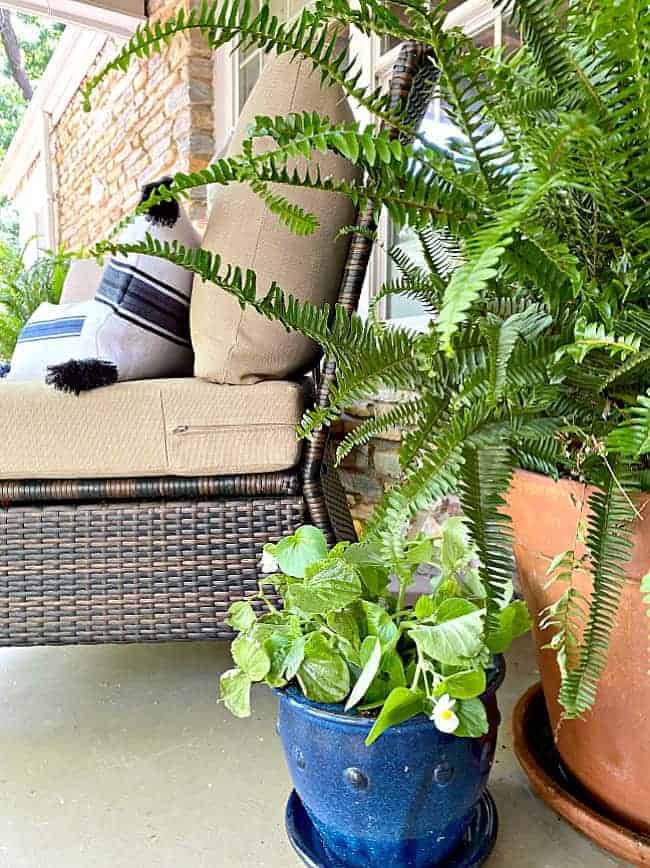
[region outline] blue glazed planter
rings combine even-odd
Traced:
[[[387,731],[369,748],[363,744],[374,720],[342,711],[342,707],[309,702],[295,687],[279,692],[278,729],[297,794],[332,860],[353,868],[430,868],[450,857],[460,845],[475,808],[485,790],[494,755],[500,717],[495,694],[505,675],[505,664],[499,656],[483,697],[490,725],[488,734],[478,739],[459,738],[439,732],[423,714]]]

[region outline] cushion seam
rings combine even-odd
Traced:
[[[163,439],[165,455],[165,465],[168,472],[171,470],[171,466],[169,454],[168,441],[168,433],[162,388],[159,388],[159,396],[161,412],[161,416],[163,429]]]

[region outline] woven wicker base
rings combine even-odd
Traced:
[[[276,498],[158,502],[137,502],[24,507],[0,510],[0,646],[196,640],[231,638],[233,634],[223,621],[231,602],[256,592],[263,545],[291,533],[306,520],[303,497]]]

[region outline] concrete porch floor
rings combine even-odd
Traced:
[[[290,783],[274,728],[275,700],[269,692],[259,689],[254,697],[254,716],[248,721],[235,720],[215,701],[217,673],[231,665],[226,644],[21,649],[0,651],[0,786],[2,794],[0,817],[0,867],[5,868],[290,868],[300,865],[285,839],[282,814]],[[499,697],[504,718],[491,788],[500,812],[500,837],[489,868],[599,868],[627,864],[606,856],[553,814],[531,794],[509,748],[509,718],[514,699],[537,677],[529,639],[520,640],[509,657],[509,673]]]

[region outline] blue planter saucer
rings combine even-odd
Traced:
[[[473,868],[482,864],[489,856],[496,840],[498,828],[498,816],[494,801],[487,789],[476,806],[459,848],[442,862],[432,864],[429,868]],[[333,861],[331,856],[327,853],[320,835],[314,828],[297,793],[293,790],[287,803],[285,815],[285,823],[289,839],[296,853],[308,868],[350,868],[337,858]]]

